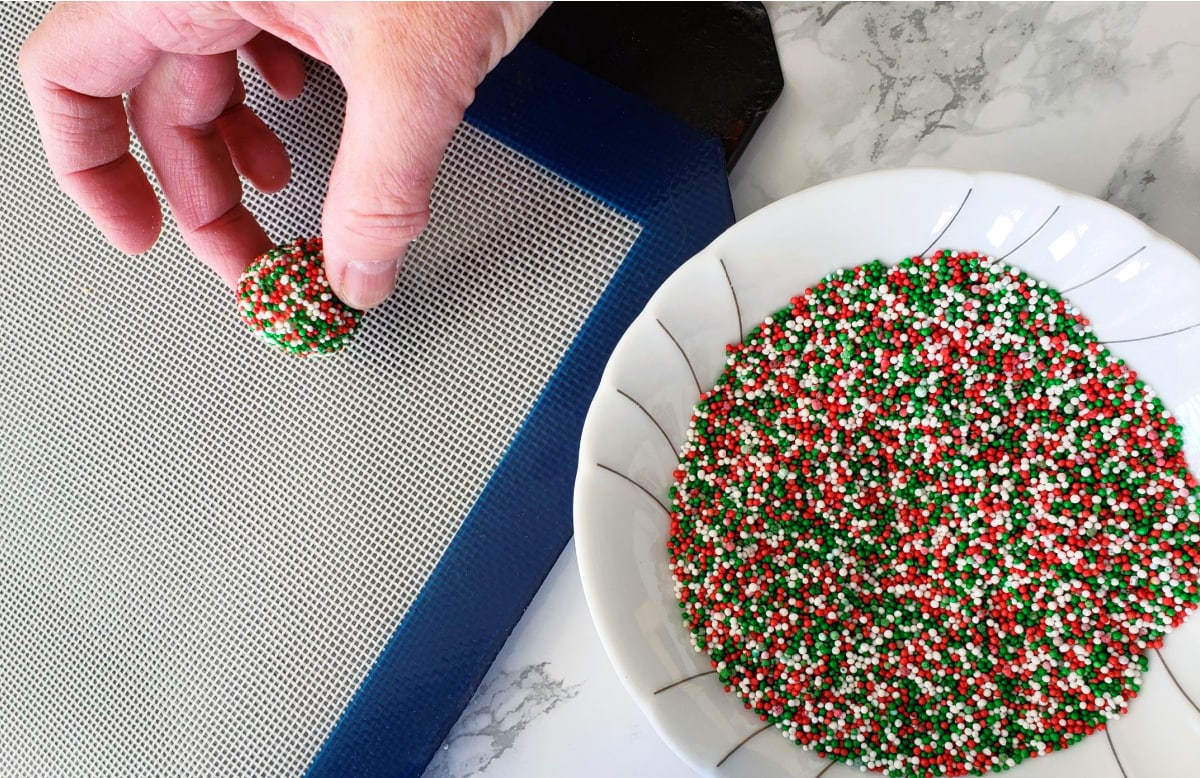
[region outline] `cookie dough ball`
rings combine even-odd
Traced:
[[[342,349],[358,328],[363,313],[344,304],[333,293],[324,270],[322,238],[300,238],[272,249],[255,259],[239,281],[236,291],[243,320],[266,339],[286,351],[301,357],[317,353],[331,353]]]

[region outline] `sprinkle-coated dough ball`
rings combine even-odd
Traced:
[[[237,296],[243,320],[266,339],[288,352],[301,357],[316,353],[329,353],[339,351],[357,330],[362,313],[342,303],[333,293],[325,274],[321,238],[303,238],[275,247],[257,258],[238,281]]]

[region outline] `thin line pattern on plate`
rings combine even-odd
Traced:
[[[957,209],[949,221],[933,240],[925,250],[921,252],[918,256],[923,257],[939,243],[961,213],[973,191],[973,188],[968,188],[967,192]]]
[[[1114,265],[1084,281],[1061,291],[1064,295],[1083,287],[1095,281],[1120,267],[1127,262],[1135,257],[1148,247],[1144,245]]]
[[[739,303],[737,294],[733,284],[724,259],[719,257],[718,260],[729,288],[734,306],[737,323],[737,337],[735,342],[740,342],[744,337],[744,327]]]
[[[650,490],[636,480],[621,472],[609,466],[597,462],[596,466],[602,470],[609,472],[621,478],[636,487],[648,496],[670,517],[670,509]]]
[[[1111,752],[1123,778],[1128,778],[1128,775],[1122,763],[1119,755],[1112,738],[1110,728],[1105,725],[1105,735],[1109,745]]]
[[[680,343],[674,335],[661,320],[656,318],[655,320],[663,331],[675,346],[685,361],[691,374],[697,390],[697,394],[703,394],[703,390],[700,383],[696,372],[690,359]]]
[[[674,688],[692,680],[716,674],[718,670],[708,670],[691,675],[681,679],[655,690],[652,694],[656,695]]]
[[[773,724],[768,723],[748,735],[728,752],[716,765],[717,768],[721,767],[727,760],[751,740],[774,726]]]
[[[1050,222],[1063,206],[1057,205],[1043,223],[1028,236],[1016,246],[1005,254],[998,258],[999,261],[1004,261],[1022,248],[1041,232]]]
[[[673,453],[677,453],[680,448],[671,441],[670,437],[663,426],[643,404],[626,391],[618,388],[616,392],[621,396],[633,403],[652,422],[662,435]]]
[[[1172,671],[1162,654],[1160,649],[1154,649],[1168,676],[1176,688],[1183,697],[1196,712],[1200,715],[1200,708],[1180,683]]]
[[[1200,321],[1174,330],[1151,335],[1132,338],[1105,340],[1100,342],[1105,345],[1140,342],[1170,336],[1191,330],[1200,327]]]

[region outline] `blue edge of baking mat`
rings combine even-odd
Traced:
[[[480,87],[466,122],[537,162],[641,224],[642,231],[534,405],[431,576],[306,771],[309,778],[420,775],[460,713],[572,534],[572,498],[579,439],[586,412],[612,348],[655,290],[681,263],[702,249],[734,221],[720,141],[708,137],[527,42],[511,53]]]

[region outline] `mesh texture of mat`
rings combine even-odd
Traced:
[[[11,320],[0,346],[0,759],[4,775],[295,775],[303,771],[417,594],[586,316],[639,233],[639,225],[466,123],[454,137],[436,183],[431,226],[412,249],[393,298],[367,316],[362,333],[344,354],[301,361],[275,351],[244,329],[230,291],[190,254],[169,220],[151,252],[131,258],[114,250],[56,187],[50,175],[15,68],[16,51],[48,6],[18,4],[0,18],[5,163],[0,170],[0,221],[10,249],[0,294]],[[276,196],[247,192],[246,204],[278,241],[318,233],[324,189],[338,139],[344,94],[335,75],[312,65],[305,93],[290,104],[277,100],[257,75],[244,69],[249,103],[276,129],[293,159],[293,181]]]

